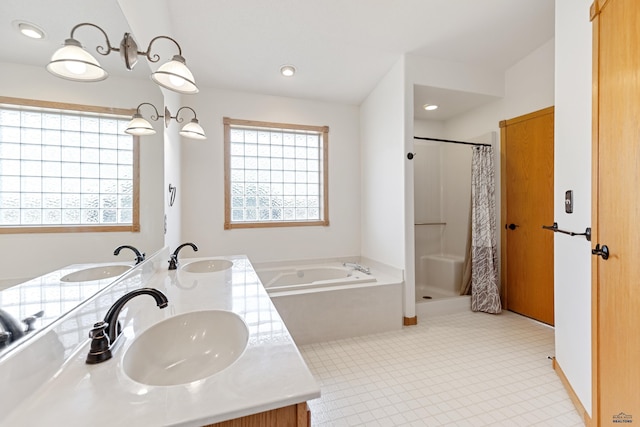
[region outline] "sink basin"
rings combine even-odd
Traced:
[[[109,265],[105,266],[92,267],[77,271],[66,275],[61,278],[60,281],[65,282],[79,282],[99,280],[119,276],[131,269],[131,266],[127,265]]]
[[[249,334],[247,326],[239,316],[232,312],[220,310],[206,310],[187,313],[175,316],[155,324],[141,334],[127,350],[123,358],[123,369],[130,378],[142,384],[164,386],[184,384],[210,377],[228,367],[240,357],[246,348]]]
[[[194,273],[209,273],[221,271],[231,268],[233,266],[233,262],[227,260],[221,259],[208,259],[188,263],[180,267],[183,271]]]

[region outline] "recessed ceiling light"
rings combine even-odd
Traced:
[[[25,36],[30,38],[37,39],[43,39],[45,36],[45,32],[41,28],[34,24],[24,21],[14,21],[13,24],[16,29]]]
[[[285,77],[293,77],[296,72],[296,68],[292,65],[283,65],[280,69],[280,73]]]
[[[428,111],[436,110],[438,107],[438,105],[432,104],[427,104],[423,105],[423,108]]]

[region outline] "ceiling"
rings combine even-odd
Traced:
[[[214,87],[331,102],[359,105],[403,53],[504,71],[554,36],[554,0],[260,0],[162,0],[151,4],[167,8],[172,37],[178,41],[199,86]],[[0,4],[0,61],[45,66],[52,53],[68,38],[72,27],[81,22],[92,22],[105,29],[115,46],[129,27],[116,0],[3,0]],[[440,109],[428,117],[421,108],[416,108],[416,117],[443,120],[496,99],[483,95],[426,87],[416,87],[415,95],[417,107],[427,102],[440,104]],[[94,55],[111,74],[147,79],[150,70],[143,58],[131,73],[125,69],[117,53],[107,56]],[[22,37],[11,24],[18,19],[35,23],[47,31],[47,38],[39,41]],[[80,28],[75,36],[91,52],[105,38],[92,28]],[[294,64],[298,70],[294,78],[280,77],[279,69],[282,64]],[[166,44],[158,49],[163,61],[173,53]],[[149,40],[137,40],[142,51]]]

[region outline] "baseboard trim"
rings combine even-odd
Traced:
[[[417,325],[417,316],[413,316],[415,317],[403,317],[403,324],[404,326],[408,326]]]
[[[554,370],[560,379],[563,385],[567,391],[576,409],[580,415],[582,417],[586,427],[592,427],[592,422],[591,418],[586,411],[577,395],[573,389],[566,376],[557,361],[554,356],[552,359],[552,365]]]

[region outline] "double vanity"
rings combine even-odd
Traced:
[[[142,263],[128,268],[116,280],[27,340],[0,356],[1,425],[75,425],[188,426],[231,425],[231,420],[242,419],[244,425],[260,425],[266,421],[275,425],[307,426],[310,422],[306,401],[319,397],[320,389],[246,256],[181,259],[175,270],[168,270],[169,251],[165,248]],[[87,362],[90,353],[101,346],[87,337],[90,331],[95,336],[108,311],[116,305],[120,307],[119,321],[122,328],[112,327],[117,339],[109,343],[110,359]],[[86,266],[76,274],[98,274],[97,267]],[[164,296],[169,303],[161,309]]]

